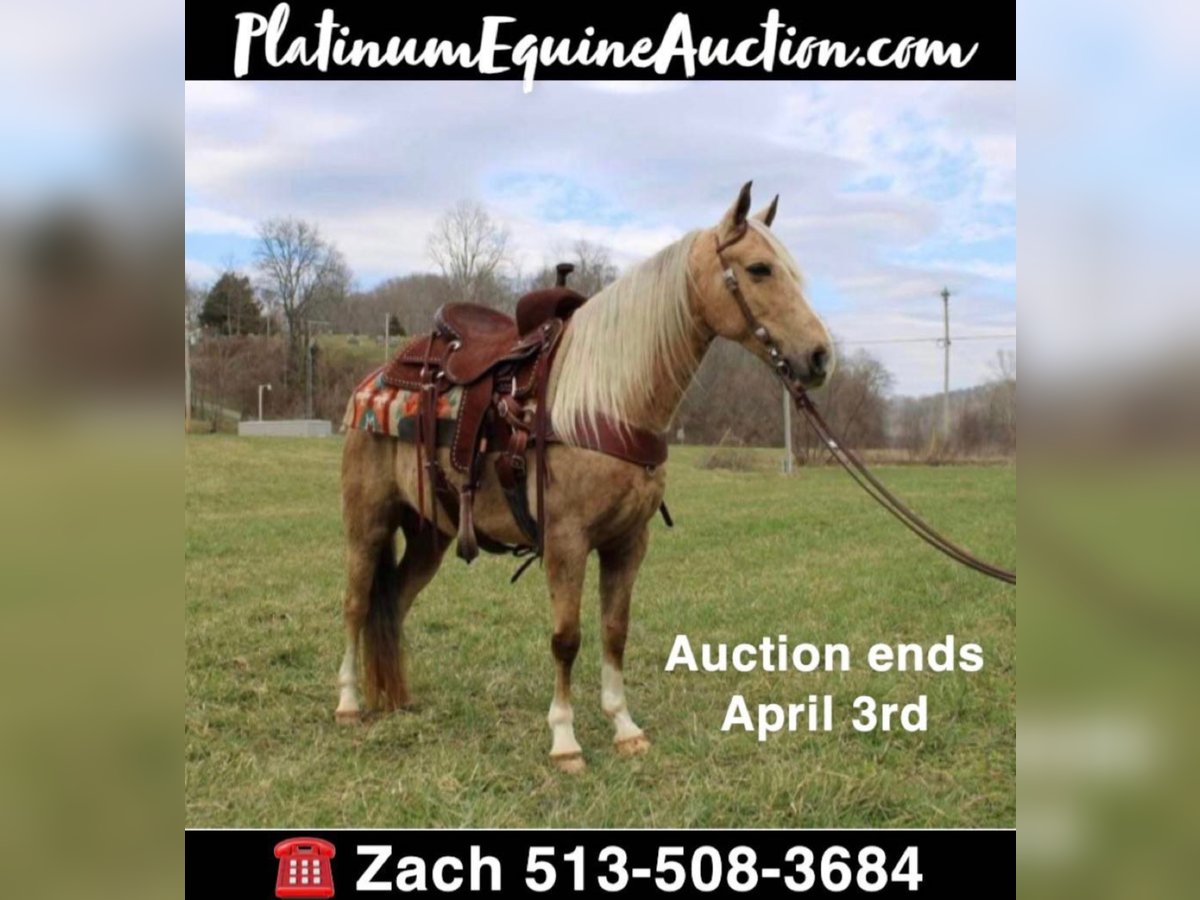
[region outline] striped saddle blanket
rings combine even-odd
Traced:
[[[370,374],[355,388],[348,403],[343,422],[343,431],[358,430],[387,435],[409,442],[416,441],[416,425],[420,402],[420,392],[399,388],[385,383],[382,366]],[[449,444],[453,437],[463,393],[462,387],[455,387],[437,396],[438,445]]]

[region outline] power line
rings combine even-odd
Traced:
[[[853,340],[835,340],[836,344],[856,345],[873,344],[922,343],[942,343],[945,339],[941,337],[929,337],[927,338],[900,338]],[[1005,340],[1017,338],[1016,333],[1004,333],[1006,334],[982,335],[972,335],[952,336],[951,341]]]

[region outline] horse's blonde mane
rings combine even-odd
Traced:
[[[567,444],[577,443],[582,425],[594,428],[599,415],[627,424],[651,404],[657,374],[677,378],[695,364],[693,335],[695,324],[689,305],[689,253],[698,231],[694,231],[633,268],[592,298],[573,315],[558,353],[548,401],[553,429]]]

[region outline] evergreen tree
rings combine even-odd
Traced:
[[[261,308],[255,297],[249,277],[232,272],[224,272],[208,292],[199,319],[201,325],[223,335],[241,335],[263,332],[264,324]]]

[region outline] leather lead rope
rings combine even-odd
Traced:
[[[743,227],[724,243],[717,238],[716,253],[723,271],[724,282],[739,307],[753,335],[765,348],[773,368],[792,398],[794,403],[839,463],[860,487],[910,530],[931,546],[963,565],[983,574],[1009,584],[1016,585],[1016,573],[983,561],[938,532],[901,501],[874,476],[860,458],[835,438],[830,428],[792,371],[767,329],[754,315],[740,289],[735,272],[723,257],[723,251],[745,235],[747,225]]]
[[[828,425],[802,387],[796,385],[788,387],[795,404],[813,427],[839,463],[864,490],[921,539],[956,561],[980,573],[1009,584],[1016,585],[1016,573],[983,561],[938,532],[902,502],[879,481],[854,452],[844,447],[833,437]]]

